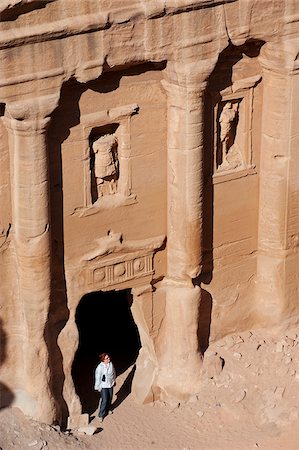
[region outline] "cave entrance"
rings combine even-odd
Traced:
[[[84,295],[81,300],[77,308],[76,315],[76,322],[79,334],[79,345],[73,362],[72,373],[74,383],[76,391],[80,399],[82,407],[82,413],[92,414],[96,409],[99,401],[99,394],[95,392],[93,388],[94,380],[94,372],[96,367],[99,362],[99,354],[103,352],[109,353],[111,357],[118,376],[134,364],[138,355],[141,345],[138,330],[133,318],[131,311],[131,307],[133,300],[130,290],[122,290],[124,291],[95,292]]]

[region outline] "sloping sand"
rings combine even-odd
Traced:
[[[247,450],[256,448],[270,450],[298,450],[299,446],[299,333],[294,328],[286,330],[278,329],[270,331],[260,330],[229,336],[209,347],[204,359],[201,391],[187,404],[166,405],[158,402],[153,405],[136,405],[131,394],[121,398],[117,394],[121,388],[130,370],[117,379],[115,410],[100,424],[96,418],[91,417],[91,426],[96,426],[97,430],[93,436],[82,435],[75,430],[71,432],[61,432],[58,427],[50,427],[27,418],[16,408],[3,409],[0,414],[0,446],[3,450],[46,449],[57,450],[68,449],[113,450],[124,449],[143,450],[147,449],[214,450]]]

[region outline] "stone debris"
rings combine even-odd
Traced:
[[[81,414],[71,416],[73,417],[68,417],[67,429],[77,429],[81,427],[85,427],[88,426],[89,422],[89,415],[85,413],[86,414]]]
[[[93,426],[89,426],[85,427],[82,427],[78,428],[78,433],[80,434],[92,436],[95,433],[97,429],[97,427]]]
[[[203,417],[204,415],[204,411],[199,410],[199,412],[198,410],[196,414],[199,416],[197,417]]]
[[[222,370],[224,366],[224,360],[223,358],[219,356],[217,352],[210,352],[210,351],[205,353],[203,363],[202,373],[206,375],[209,378],[213,378],[221,373]]]
[[[242,338],[244,342],[247,340],[250,340],[252,338],[253,334],[250,330],[248,330],[242,333],[242,337],[240,335],[241,340]]]
[[[233,401],[234,403],[238,403],[242,401],[246,396],[246,392],[245,390],[241,390],[234,396]]]
[[[284,348],[284,346],[282,342],[278,342],[276,345],[276,352],[280,353],[283,352]]]
[[[241,336],[237,335],[238,336],[233,336],[233,340],[235,344],[239,344],[244,342],[244,340]]]
[[[291,347],[293,347],[295,343],[295,340],[287,336],[285,338],[285,343]]]
[[[225,340],[225,349],[228,350],[230,349],[236,344],[234,339],[233,336],[227,336]]]
[[[33,450],[41,450],[46,447],[48,446],[47,441],[44,440],[40,442],[36,440],[28,444],[28,448],[29,447],[33,448]]]
[[[280,399],[282,399],[285,391],[285,387],[275,387],[274,394],[275,394],[275,398]]]
[[[210,346],[207,360],[211,361],[216,359],[219,355],[215,349],[221,350],[221,356],[225,362],[221,372],[209,381],[211,392],[215,393],[215,400],[214,409],[217,402],[223,404],[223,409],[228,408],[233,411],[235,407],[240,408],[239,404],[242,403],[242,411],[246,410],[260,426],[271,424],[280,427],[293,422],[298,414],[297,403],[299,396],[299,385],[291,382],[299,380],[299,374],[297,374],[295,363],[299,356],[299,349],[292,333],[271,334],[258,329],[245,339],[245,334],[240,335],[244,342],[232,345],[237,340],[235,336],[225,336],[226,346],[220,346],[215,343]],[[249,385],[255,388],[253,393],[248,390]],[[236,360],[242,360],[243,364],[236,364]],[[199,392],[200,400],[204,400]],[[289,383],[292,387],[289,390]],[[210,409],[206,412],[209,414]]]
[[[177,401],[173,399],[168,402],[167,401],[167,406],[168,406],[171,412],[176,411],[180,406],[180,402]]]
[[[286,337],[295,341],[296,341],[296,340],[298,337],[298,335],[295,330],[288,330]]]

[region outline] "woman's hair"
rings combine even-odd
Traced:
[[[106,355],[107,355],[109,354],[105,352],[103,353],[102,353],[99,355],[101,363],[102,362],[105,360]]]

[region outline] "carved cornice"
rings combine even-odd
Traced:
[[[36,25],[31,23],[29,26],[7,30],[0,39],[0,49],[18,46],[25,44],[46,41],[93,31],[99,31],[108,28],[114,24],[125,23],[139,19],[146,19],[182,13],[191,9],[195,10],[215,6],[220,4],[233,3],[240,0],[148,0],[144,1],[137,1],[129,7],[123,7],[109,10],[96,13],[88,14]],[[44,0],[48,2],[52,0]]]
[[[49,41],[66,37],[90,32],[95,31],[99,31],[109,27],[109,16],[107,12],[105,13],[98,13],[72,17],[68,19],[62,19],[54,22],[50,22],[24,27],[7,30],[0,38],[0,49],[15,47],[30,43],[35,43]]]
[[[232,3],[240,0],[146,0],[143,4],[143,8],[146,19],[147,18],[161,17],[163,15],[177,14],[192,9],[192,10],[201,9],[214,6],[221,4]]]
[[[131,104],[129,105],[125,105],[120,107],[112,108],[94,113],[87,114],[81,116],[81,121],[84,126],[92,126],[106,124],[110,123],[113,121],[119,121],[135,114],[140,110],[138,104]]]

